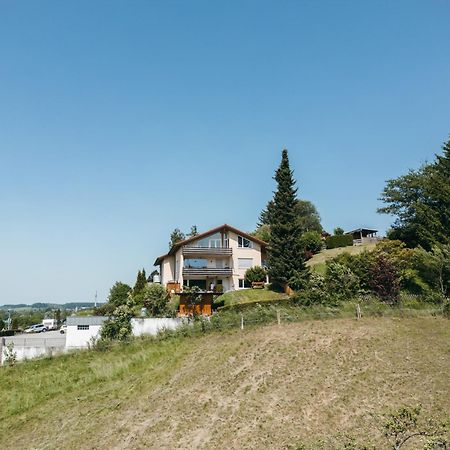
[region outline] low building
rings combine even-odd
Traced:
[[[352,230],[345,233],[347,235],[352,235],[353,239],[353,245],[360,245],[372,242],[377,242],[383,238],[377,236],[378,230],[366,228],[357,228],[359,229]]]
[[[94,341],[100,337],[101,328],[108,317],[104,316],[73,316],[67,318],[66,322],[67,326],[66,335],[66,350],[88,348]],[[132,336],[151,335],[155,335],[164,330],[174,330],[183,323],[183,319],[169,318],[131,318]]]
[[[225,224],[179,242],[172,246],[168,253],[157,258],[154,264],[159,267],[161,283],[171,292],[180,292],[185,287],[197,286],[204,291],[224,292],[248,287],[245,282],[245,272],[252,267],[265,265],[267,243],[249,234],[227,224]]]
[[[87,348],[94,340],[99,338],[101,329],[103,322],[107,320],[107,317],[103,316],[71,316],[66,319],[67,330],[66,331],[66,348],[68,349]]]

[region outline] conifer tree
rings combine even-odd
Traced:
[[[139,269],[137,276],[135,284],[133,288],[133,297],[135,297],[141,293],[144,289],[147,283],[145,271],[145,269],[144,268],[141,272]]]
[[[281,288],[289,284],[295,284],[297,289],[299,286],[299,280],[306,277],[308,272],[304,264],[304,257],[300,241],[301,229],[295,210],[297,190],[293,176],[293,172],[290,168],[287,149],[282,150],[282,157],[280,165],[275,174],[274,178],[277,183],[277,188],[274,194],[273,202],[270,207],[271,233],[270,245],[268,251],[268,255],[269,273],[271,281],[276,288]]]

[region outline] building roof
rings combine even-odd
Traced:
[[[105,316],[69,316],[66,320],[66,325],[68,326],[85,325],[102,325],[104,321],[105,321],[109,318]]]
[[[345,234],[352,234],[362,232],[374,233],[378,232],[378,230],[367,228],[357,228],[357,229],[345,232]]]
[[[220,231],[224,230],[231,231],[239,235],[255,242],[261,245],[261,247],[266,247],[268,244],[264,241],[257,238],[249,234],[231,226],[227,224],[224,224],[214,228],[206,231],[197,235],[184,240],[178,242],[172,246],[168,253],[160,256],[156,259],[154,264],[155,266],[160,265],[165,257],[172,255],[181,247],[197,240],[203,238]]]

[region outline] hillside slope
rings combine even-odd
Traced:
[[[213,333],[199,337],[170,339],[159,343],[140,341],[105,352],[86,352],[54,359],[30,362],[0,371],[0,448],[139,449],[195,449],[286,448],[341,432],[346,432],[376,441],[381,439],[379,418],[387,409],[422,402],[424,410],[439,414],[450,410],[450,394],[448,381],[444,375],[450,371],[449,347],[450,329],[448,320],[430,317],[417,319],[366,318],[362,320],[342,319],[285,324],[219,334]]]
[[[338,248],[330,249],[325,249],[320,252],[316,254],[310,259],[306,263],[307,266],[320,273],[323,273],[325,270],[325,265],[326,261],[334,258],[340,254],[344,253],[348,253],[352,255],[356,255],[361,253],[364,251],[371,251],[375,249],[376,243],[370,243],[362,245],[342,247]]]

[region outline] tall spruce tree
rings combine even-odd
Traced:
[[[299,287],[299,280],[305,279],[308,273],[304,263],[304,257],[300,241],[301,231],[300,223],[297,219],[296,210],[295,208],[297,200],[296,196],[297,190],[293,176],[293,172],[290,168],[287,149],[282,150],[282,157],[280,165],[275,174],[274,178],[277,183],[277,188],[274,194],[273,201],[270,206],[270,216],[271,237],[268,252],[268,256],[269,274],[273,285],[277,288],[282,288],[288,285],[297,288]]]

